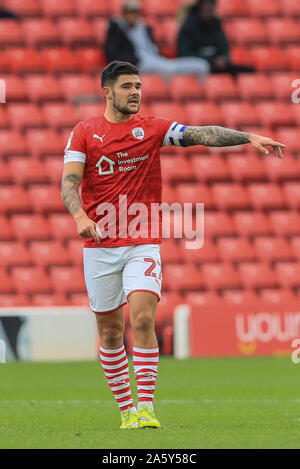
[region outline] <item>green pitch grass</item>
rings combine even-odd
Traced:
[[[141,449],[234,448],[300,448],[300,365],[294,365],[289,358],[250,358],[196,359],[177,361],[171,358],[161,358],[158,386],[156,396],[156,413],[162,425],[162,429],[119,431],[120,420],[118,408],[113,400],[99,363],[47,363],[43,364],[15,363],[0,365],[0,448],[56,448]]]

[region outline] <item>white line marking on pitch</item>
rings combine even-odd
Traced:
[[[162,404],[231,404],[249,403],[258,404],[280,404],[289,403],[300,404],[300,399],[231,399],[160,399],[162,400],[157,399],[157,403]],[[33,400],[0,400],[0,406],[3,405],[15,404],[24,405],[32,404],[49,405],[77,405],[92,404],[96,405],[111,404],[115,403],[113,399],[109,400],[62,400]]]

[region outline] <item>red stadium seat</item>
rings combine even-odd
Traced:
[[[290,260],[294,257],[290,246],[284,238],[279,236],[277,237],[259,237],[255,238],[254,243],[255,248],[257,256],[260,260],[269,262],[273,261]]]
[[[165,45],[170,48],[174,47],[176,52],[176,45],[179,32],[179,26],[178,22],[175,18],[171,17],[170,17],[160,21],[162,34],[162,40]]]
[[[69,253],[67,249],[63,246],[61,242],[57,241],[35,241],[30,244],[29,250],[34,261],[35,265],[45,267],[43,266],[60,265],[68,265],[70,261]]]
[[[288,236],[293,235],[300,234],[300,216],[298,212],[294,211],[275,211],[270,214],[270,218],[272,225],[274,233],[281,235]]]
[[[78,120],[85,120],[94,117],[98,117],[104,114],[105,108],[105,104],[103,103],[85,103],[87,104],[83,104],[79,105],[76,111],[78,118]]]
[[[272,157],[264,159],[265,171],[270,181],[290,180],[299,178],[300,174],[300,168],[297,160],[290,156],[286,154],[286,150],[284,150],[285,156],[283,159],[276,158]]]
[[[35,306],[47,307],[66,306],[70,305],[70,301],[67,299],[65,295],[61,294],[35,294],[33,295],[32,296],[32,301]]]
[[[81,306],[85,307],[89,309],[90,307],[88,296],[86,293],[73,293],[69,295],[70,299],[70,304],[76,306]]]
[[[178,243],[173,239],[165,239],[161,245],[161,258],[163,263],[180,263],[183,259]]]
[[[71,100],[77,97],[82,96],[80,97],[91,95],[100,95],[100,82],[98,82],[94,79],[88,76],[79,74],[73,74],[71,75],[66,75],[60,78],[59,82],[64,95],[65,99]]]
[[[167,264],[164,268],[164,276],[163,280],[164,288],[167,288],[171,290],[197,290],[203,288],[204,284],[202,275],[196,267],[192,264]]]
[[[185,300],[185,301],[189,306],[194,307],[199,307],[199,313],[201,310],[200,308],[210,307],[215,309],[218,308],[222,308],[223,306],[223,302],[220,296],[214,292],[210,291],[206,292],[191,292],[186,295]]]
[[[292,262],[280,262],[276,264],[275,269],[277,275],[278,281],[282,287],[289,288],[300,287],[300,263]]]
[[[290,182],[284,184],[283,189],[284,195],[287,203],[290,208],[294,209],[299,209],[300,207],[300,183],[298,182]]]
[[[54,288],[57,293],[77,293],[81,292],[82,293],[86,291],[82,269],[75,267],[52,267],[50,271],[50,275]]]
[[[9,307],[9,308],[13,307],[17,307],[32,306],[32,303],[28,296],[23,294],[4,294],[6,295],[1,294],[0,297],[0,307],[5,307],[5,308]]]
[[[75,0],[76,7],[77,11],[77,15],[78,14],[82,16],[92,17],[99,16],[108,17],[110,13],[111,2],[96,2],[93,0]]]
[[[164,0],[163,2],[160,0],[144,0],[142,4],[143,12],[145,15],[154,16],[172,16],[176,14],[177,8],[177,3],[172,0]]]
[[[48,175],[45,168],[44,164],[40,161],[34,158],[20,157],[11,157],[8,163],[14,182],[18,184],[37,183],[46,183],[48,180]]]
[[[247,262],[239,264],[238,269],[242,278],[243,283],[244,287],[249,288],[275,288],[278,286],[278,282],[276,276],[274,272],[268,264],[261,262],[258,263],[254,262]]]
[[[74,109],[70,104],[66,103],[47,103],[43,108],[46,122],[49,127],[60,129],[61,128],[69,128],[75,126],[77,122],[77,116]]]
[[[44,69],[48,72],[52,73],[57,72],[77,72],[79,67],[77,58],[75,53],[73,53],[71,49],[65,48],[51,48],[45,49],[41,52],[41,58],[43,65]]]
[[[233,215],[236,227],[239,234],[243,236],[254,236],[271,234],[272,230],[269,218],[261,212],[250,212],[238,211]]]
[[[268,38],[271,43],[276,44],[299,43],[300,37],[299,22],[298,24],[290,18],[291,19],[285,18],[277,18],[275,19],[267,19],[265,26]]]
[[[250,205],[249,195],[247,190],[241,185],[235,183],[231,184],[225,183],[219,183],[212,186],[212,191],[215,202],[218,208],[222,210],[227,209],[235,209],[248,208]]]
[[[46,293],[48,293],[51,291],[52,287],[50,280],[43,268],[39,267],[14,267],[11,274],[14,285],[15,290],[20,294]]]
[[[182,258],[189,262],[194,263],[202,264],[204,262],[216,262],[220,260],[220,255],[219,250],[216,244],[211,241],[208,237],[204,237],[204,242],[203,246],[199,249],[187,249],[185,245],[186,240],[182,240],[180,244],[181,254]],[[204,236],[206,233],[204,230]]]
[[[13,283],[11,277],[7,272],[6,269],[0,267],[0,292],[1,294],[5,293],[9,293],[13,292],[14,288]]]
[[[8,184],[12,182],[13,180],[13,174],[11,174],[10,169],[7,164],[6,162],[0,160],[0,183],[3,184]]]
[[[253,246],[247,239],[241,238],[235,239],[237,238],[219,238],[217,243],[222,260],[226,262],[233,262],[250,261],[255,260],[256,256],[255,257],[255,252]]]
[[[232,46],[231,51],[231,57],[232,63],[236,63],[241,65],[252,66],[253,66],[253,59],[251,55],[250,53],[249,55],[249,47],[237,45],[238,46]]]
[[[31,103],[27,104],[16,103],[18,104],[10,104],[8,107],[8,113],[9,117],[12,127],[18,130],[21,130],[25,128],[31,128],[35,127],[42,128],[45,124],[45,118],[43,113],[41,109],[35,104]]]
[[[202,266],[202,271],[205,283],[207,288],[211,289],[220,290],[232,288],[241,288],[241,279],[239,274],[230,263],[207,263]]]
[[[82,18],[78,18],[67,18],[59,19],[57,25],[58,30],[63,41],[66,46],[79,45],[88,43],[93,45],[94,41],[93,31],[89,22]]]
[[[300,125],[300,106],[297,106],[297,105],[293,107],[294,112],[295,120],[298,126]],[[296,90],[297,94],[297,98],[300,98],[300,88],[298,84],[298,89]],[[300,82],[299,83],[300,85]]]
[[[229,235],[230,236],[236,234],[236,231],[233,222],[232,217],[224,212],[216,211],[218,212],[205,211],[205,236],[213,237]]]
[[[43,65],[40,54],[33,48],[15,48],[13,49],[9,49],[4,52],[5,55],[12,73],[29,72],[39,72],[43,70]]]
[[[8,213],[17,212],[15,213],[25,212],[30,210],[30,203],[27,192],[21,187],[17,186],[4,185],[0,187],[0,197],[1,203],[0,208],[0,212],[4,213]]]
[[[169,93],[168,88],[163,78],[159,75],[150,74],[146,74],[141,76],[142,87],[143,99],[147,100],[166,99]],[[161,104],[164,105],[164,103]]]
[[[64,164],[63,158],[61,157],[48,157],[44,160],[43,164],[47,173],[49,181],[54,184],[60,184],[61,182]]]
[[[10,46],[23,45],[24,41],[24,38],[22,33],[22,29],[19,23],[11,19],[6,20],[2,17],[0,24],[0,33],[1,41],[3,46]]]
[[[26,0],[24,3],[24,0],[7,0],[6,2],[6,6],[11,10],[17,14],[23,17],[24,16],[40,16],[41,13],[40,4],[39,0]]]
[[[253,206],[257,209],[283,208],[285,206],[285,202],[282,190],[278,185],[272,183],[262,184],[258,183],[250,184],[248,188],[251,201]]]
[[[55,23],[50,20],[46,18],[40,18],[36,19],[30,19],[23,21],[22,25],[24,37],[23,38],[28,46],[51,45],[58,45],[61,41],[60,36]]]
[[[230,177],[229,168],[228,170],[227,162],[220,156],[216,155],[206,156],[202,156],[196,155],[191,158],[189,165],[191,164],[193,172],[193,176],[200,182],[222,180],[220,181],[228,180]]]
[[[55,17],[60,16],[74,16],[76,12],[75,8],[74,1],[70,0],[41,0],[41,5],[43,13],[46,16],[51,16]]]
[[[266,126],[293,125],[295,122],[293,110],[293,104],[289,104],[278,102],[262,102],[255,105],[256,109],[256,112],[259,117],[259,121],[261,125]]]
[[[300,45],[296,46],[289,47],[285,49],[285,53],[287,58],[287,62],[290,69],[290,70],[298,72],[297,71],[299,70],[300,66]]]
[[[0,242],[0,266],[7,267],[15,266],[19,265],[23,266],[25,265],[29,265],[32,263],[30,255],[28,250],[23,243],[12,241],[7,242]]]
[[[76,225],[72,218],[69,214],[53,214],[49,216],[49,221],[51,233],[51,238],[61,240],[70,239],[78,239],[79,235],[77,234]]]
[[[20,133],[14,130],[0,130],[0,155],[23,155],[28,153],[28,147],[24,138]]]
[[[266,1],[262,2],[259,0],[246,0],[245,4],[246,3],[248,8],[248,12],[254,16],[254,17],[259,16],[266,17],[280,15],[281,11],[280,6],[277,0],[264,0]]]
[[[179,101],[189,99],[198,99],[203,97],[203,87],[200,83],[198,78],[194,76],[174,76],[170,79],[169,86],[169,90],[171,97],[174,101]],[[143,81],[143,86],[142,90],[144,95],[144,78]]]
[[[13,232],[10,220],[6,217],[2,215],[0,215],[0,241],[7,240],[5,241],[12,240],[13,236]]]
[[[185,109],[187,118],[186,122],[180,122],[190,125],[222,125],[224,122],[224,118],[222,106],[217,106],[216,104],[209,102],[201,102],[199,103],[190,103],[185,106]]]
[[[276,305],[283,304],[291,306],[295,306],[297,302],[298,303],[296,295],[290,289],[286,289],[282,288],[284,289],[265,289],[261,290],[260,294],[261,298],[266,304],[271,305]]]
[[[246,73],[244,74],[239,74],[237,78],[237,83],[240,97],[246,100],[257,99],[262,99],[273,98],[275,90],[274,90],[271,79],[267,75],[256,73],[254,74]]]
[[[231,75],[225,74],[217,74],[215,75],[210,75],[205,79],[204,86],[204,95],[210,100],[229,99],[233,99],[237,97],[237,91],[235,83]]]
[[[31,202],[33,209],[37,212],[61,212],[66,210],[61,197],[59,188],[55,184],[54,186],[48,185],[34,185],[29,188],[28,192]]]
[[[206,208],[211,208],[215,205],[213,201],[211,191],[206,185],[202,184],[179,184],[176,189],[177,197],[178,202],[182,203],[204,203]]]
[[[239,182],[251,180],[264,180],[266,176],[263,163],[261,159],[255,155],[250,155],[244,156],[233,155],[235,156],[228,156],[229,173],[235,181]]]
[[[8,117],[8,114],[6,110],[2,105],[0,108],[0,128],[8,128],[10,124]],[[0,177],[1,179],[1,175]]]
[[[106,65],[106,58],[104,53],[102,49],[93,47],[86,47],[84,48],[80,48],[77,52],[77,56],[80,69],[83,72],[93,72],[98,71]],[[99,86],[100,88],[100,81]]]
[[[248,307],[257,308],[260,302],[260,296],[250,290],[243,290],[239,291],[233,290],[228,290],[224,292],[222,297],[225,301],[233,306],[243,307],[250,308]]]
[[[273,70],[280,70],[284,71],[286,69],[287,61],[287,56],[286,51],[283,52],[281,48],[273,46],[265,47],[253,47],[250,52],[254,66],[258,71]]]
[[[294,127],[287,127],[283,128],[279,128],[277,131],[277,140],[285,144],[290,152],[300,152],[300,148],[299,129],[298,129]]]
[[[25,86],[24,81],[22,78],[9,74],[10,75],[1,74],[1,79],[5,80],[6,90],[6,99],[8,103],[18,101],[24,101],[27,99],[27,95]]]
[[[29,96],[30,100],[36,102],[57,100],[61,99],[62,95],[59,83],[52,75],[46,75],[28,75],[24,80],[28,96]]]
[[[241,0],[219,0],[217,4],[217,8],[218,14],[222,17],[236,17],[246,15],[248,12],[247,5],[245,1]]]
[[[78,237],[78,239],[72,239],[67,242],[68,251],[70,260],[73,264],[82,267],[83,263],[83,251],[84,241],[83,239]]]
[[[258,43],[264,43],[268,42],[268,40],[265,28],[263,22],[257,18],[238,18],[229,22],[226,28],[225,24],[225,30],[227,34],[230,41],[239,45],[242,45]]]
[[[93,29],[94,36],[98,43],[102,44],[103,45],[106,39],[108,30],[109,22],[106,18],[97,18],[92,21],[91,25]]]
[[[233,102],[229,103],[224,103],[220,106],[223,113],[225,122],[228,127],[234,128],[240,125],[254,125],[258,123],[259,117],[254,106],[249,103],[245,102]]]
[[[180,104],[175,102],[165,103],[154,102],[150,107],[150,113],[154,116],[168,119],[179,122],[181,124],[186,124],[186,116],[183,108]]]
[[[299,262],[300,258],[300,236],[296,236],[298,237],[293,237],[290,242],[291,242],[291,246],[293,251],[294,256]],[[299,231],[298,229],[298,233],[299,235]]]
[[[296,0],[281,0],[280,4],[281,6],[282,11],[285,15],[289,17],[293,17],[297,16],[300,17],[300,5],[298,1]]]
[[[46,240],[50,237],[50,233],[49,224],[46,218],[39,215],[12,215],[11,223],[14,235],[17,239],[22,241],[35,240]]]
[[[31,153],[34,156],[53,155],[57,155],[62,154],[65,147],[65,143],[62,139],[60,135],[53,130],[44,130],[29,130],[26,135],[26,139]]]
[[[164,156],[161,158],[161,162],[162,176],[163,180],[168,182],[173,181],[185,181],[193,179],[193,175],[191,166],[189,161],[183,156],[171,155],[173,156]]]

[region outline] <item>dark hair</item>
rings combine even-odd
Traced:
[[[118,61],[113,61],[103,69],[101,76],[101,86],[102,88],[109,83],[115,83],[120,75],[139,75],[139,72],[136,66],[128,62]]]

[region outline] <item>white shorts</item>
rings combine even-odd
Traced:
[[[161,270],[160,245],[154,244],[142,244],[112,248],[84,248],[84,271],[85,281],[92,311],[99,314],[112,312],[125,304],[130,294],[136,291],[143,291],[152,293],[160,299],[162,275]]]

